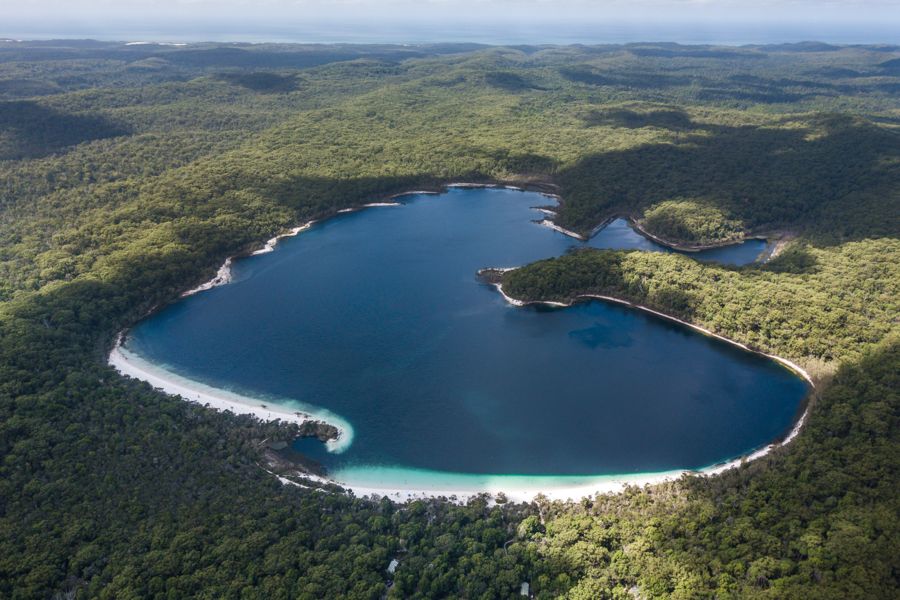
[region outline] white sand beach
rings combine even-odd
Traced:
[[[440,473],[432,474],[433,484],[424,481],[406,485],[397,485],[397,479],[386,479],[386,484],[370,483],[345,483],[335,482],[360,497],[387,497],[398,502],[439,497],[454,498],[460,503],[466,503],[469,499],[485,494],[495,496],[502,493],[508,500],[516,502],[530,502],[540,495],[552,500],[575,500],[600,494],[621,492],[628,486],[640,486],[656,484],[676,479],[681,476],[682,472],[643,474],[590,478],[580,478],[578,483],[565,483],[565,478],[548,478],[506,477],[491,478],[470,484],[449,482],[442,485],[441,481],[445,477]],[[397,475],[401,482],[403,475]]]
[[[544,219],[539,222],[540,226],[541,225],[549,228],[568,236],[581,241],[586,241],[588,238],[579,234],[566,229],[556,224],[549,219]]]
[[[321,413],[314,411],[293,410],[289,407],[281,405],[270,405],[264,400],[256,399],[206,385],[183,377],[152,364],[124,347],[120,340],[110,353],[108,363],[124,375],[144,381],[171,395],[179,396],[185,400],[207,406],[216,410],[255,416],[262,420],[301,424],[308,421],[322,421],[335,426],[340,431],[336,439],[325,442],[329,451],[340,453],[352,444],[352,428],[342,420],[329,413]]]
[[[275,236],[266,241],[263,248],[255,251],[250,254],[252,256],[264,254],[274,251],[275,247],[281,239],[295,236],[311,227],[316,221],[310,221],[291,229],[286,233]]]
[[[714,475],[765,455],[795,438],[807,418],[808,408],[782,442],[769,445],[743,457],[697,471],[682,471],[575,478],[499,476],[485,477],[422,472],[410,476],[411,470],[397,468],[380,469],[380,478],[370,470],[363,474],[348,473],[348,481],[341,481],[340,470],[333,479],[304,475],[303,477],[324,483],[333,483],[350,490],[358,496],[385,496],[398,501],[438,497],[455,497],[460,503],[485,493],[494,495],[503,492],[511,501],[529,501],[539,494],[554,500],[576,499],[597,494],[621,492],[626,486],[644,486],[675,480],[687,473]],[[185,378],[150,363],[123,347],[121,337],[109,356],[109,364],[125,375],[145,381],[167,393],[223,411],[253,415],[262,420],[301,423],[311,420],[321,421],[334,425],[340,432],[338,438],[325,443],[330,452],[341,452],[352,444],[353,430],[349,423],[330,413],[316,409],[294,411],[284,406],[270,406],[263,401],[208,386]],[[813,381],[805,370],[787,359],[757,351],[706,329],[652,309],[610,296],[584,295],[574,301],[597,299],[626,305],[681,324],[749,351],[775,360],[802,376],[813,386]],[[211,280],[183,293],[182,297],[230,283],[232,259],[228,257]],[[273,252],[279,240],[296,235],[310,228],[316,221],[309,221],[269,240],[250,256]],[[519,307],[534,304],[563,307],[573,304],[550,301],[526,302],[508,296],[500,283],[494,285],[506,302]],[[446,188],[500,188],[521,190],[514,186],[473,183],[453,183]],[[587,239],[544,218],[539,224],[579,240]],[[371,202],[358,208],[343,209],[336,212],[343,213],[371,207],[402,206],[401,202]],[[410,191],[391,196],[388,200],[410,195],[441,193],[432,191]],[[276,475],[285,484],[302,485]],[[556,213],[549,209],[538,209],[550,216]],[[542,193],[548,197],[560,201],[556,194]],[[503,272],[516,268],[490,269]]]

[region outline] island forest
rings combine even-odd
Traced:
[[[0,598],[514,598],[526,581],[534,598],[897,598],[900,579],[900,48],[896,46],[835,46],[819,43],[731,47],[644,44],[593,46],[132,44],[88,41],[0,43]],[[503,495],[396,502],[324,487],[291,485],[305,460],[278,450],[306,431],[191,404],[118,374],[105,360],[119,332],[211,276],[226,257],[257,248],[268,238],[303,222],[409,190],[438,189],[451,182],[505,183],[559,194],[558,225],[585,235],[614,217],[627,217],[648,234],[680,246],[717,245],[759,235],[778,242],[770,260],[737,268],[695,261],[689,254],[583,249],[502,274],[503,291],[517,299],[567,301],[598,293],[639,303],[801,365],[815,380],[807,421],[791,444],[716,476],[687,475],[676,481],[571,501],[510,502]]]

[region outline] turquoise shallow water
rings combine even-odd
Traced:
[[[594,301],[565,309],[509,307],[492,287],[479,283],[474,273],[484,266],[516,266],[562,253],[582,243],[531,222],[542,216],[529,207],[548,203],[539,194],[494,189],[454,189],[439,196],[406,196],[401,207],[378,208],[337,216],[279,244],[275,252],[235,261],[235,282],[181,300],[140,323],[132,332],[126,347],[144,358],[191,379],[276,403],[282,398],[326,409],[352,425],[353,441],[343,453],[331,454],[315,440],[301,440],[296,447],[321,461],[336,478],[384,479],[410,473],[461,478],[495,474],[531,476],[578,476],[654,472],[705,467],[763,446],[790,429],[807,388],[803,381],[779,365],[673,323],[618,305]],[[660,249],[617,220],[588,242],[597,247]],[[760,241],[694,257],[737,262],[751,261],[765,246]]]

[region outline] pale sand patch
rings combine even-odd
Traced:
[[[556,224],[549,219],[544,219],[539,222],[540,226],[541,225],[549,228],[568,236],[581,241],[587,241],[587,238],[579,234],[566,229]]]
[[[275,236],[266,241],[263,248],[255,251],[250,254],[252,256],[264,254],[274,251],[275,247],[281,239],[295,236],[311,227],[316,221],[310,221],[306,223],[291,229],[286,233]]]
[[[381,485],[362,485],[331,482],[350,490],[358,497],[386,497],[399,502],[404,502],[418,499],[441,498],[456,498],[457,503],[464,503],[473,498],[486,494],[493,496],[503,493],[511,502],[532,502],[539,494],[551,500],[578,500],[585,497],[592,497],[597,494],[616,493],[623,491],[627,486],[640,486],[656,484],[677,479],[683,472],[656,474],[640,474],[612,479],[599,478],[595,481],[573,485],[558,485],[535,483],[521,485],[498,483],[475,488],[452,486],[443,487],[438,483],[431,487],[413,489],[389,484]]]
[[[215,276],[210,280],[184,292],[180,296],[183,298],[218,286],[228,284],[233,280],[231,268],[235,257],[228,257],[219,268]],[[265,254],[274,251],[276,245],[281,239],[295,236],[311,227],[316,221],[310,221],[302,225],[292,228],[288,232],[281,234],[275,236],[266,241],[263,247],[250,253],[249,256],[253,256]]]
[[[352,428],[341,419],[329,413],[312,410],[293,410],[288,406],[268,404],[265,400],[257,399],[216,388],[183,377],[152,364],[139,356],[123,347],[120,339],[110,353],[108,363],[124,375],[144,381],[171,395],[178,396],[185,400],[207,406],[219,411],[229,411],[235,414],[251,415],[265,421],[281,421],[300,425],[309,421],[319,421],[334,425],[338,430],[338,437],[325,443],[327,449],[331,452],[342,453],[352,442]]]
[[[222,285],[229,284],[233,280],[231,269],[234,259],[244,255],[227,257],[212,279],[186,291],[181,294],[182,298]],[[244,256],[255,256],[265,254],[273,251],[280,240],[295,236],[313,226],[317,221],[311,220],[303,224],[292,228],[287,232],[277,235],[271,238],[264,243],[263,247]],[[354,212],[363,208],[384,207],[403,206],[398,202],[373,202],[354,208],[347,208],[336,211],[337,214]],[[431,194],[437,192],[408,192],[391,197],[415,194]]]
[[[785,445],[795,439],[808,417],[810,407],[808,406],[788,435],[780,443],[772,443],[749,454],[724,463],[713,465],[696,471],[680,470],[672,472],[599,477],[594,481],[573,486],[505,488],[501,485],[496,488],[481,490],[493,493],[503,492],[511,499],[525,501],[540,493],[552,499],[578,498],[595,494],[619,492],[629,485],[641,486],[676,480],[686,474],[696,474],[706,476],[718,474],[769,454],[774,449]],[[567,307],[582,299],[597,299],[629,306],[681,324],[697,331],[741,348],[746,351],[761,355],[776,361],[805,379],[814,390],[815,384],[808,372],[794,362],[779,356],[752,349],[741,343],[715,333],[707,329],[644,306],[616,297],[588,294],[578,296],[574,301],[565,303],[552,301],[523,301],[508,296],[500,283],[492,284],[506,301],[512,306],[542,305],[560,307]],[[425,490],[413,491],[372,486],[351,487],[357,494],[374,493],[405,499],[420,497]],[[477,491],[464,489],[440,490],[440,495],[452,495],[469,497],[478,495]],[[507,272],[515,268],[493,268],[488,270]],[[437,495],[437,490],[427,490],[428,495]]]
[[[556,485],[531,478],[529,483],[516,483],[513,478],[500,477],[479,487],[441,486],[439,473],[434,485],[418,483],[421,487],[401,486],[387,482],[383,485],[375,483],[349,484],[326,478],[304,475],[307,479],[341,486],[360,496],[385,496],[400,501],[423,498],[456,497],[460,503],[478,495],[504,493],[511,501],[529,501],[539,494],[558,500],[575,499],[597,494],[621,492],[626,486],[645,486],[675,480],[688,473],[713,475],[768,454],[771,450],[794,439],[807,418],[808,407],[790,433],[780,444],[771,444],[744,457],[697,471],[684,470],[671,472],[580,478],[580,483],[571,485]],[[148,382],[168,393],[221,410],[229,410],[237,414],[250,414],[264,420],[280,420],[299,424],[311,419],[331,423],[341,431],[339,438],[328,442],[330,450],[340,452],[352,442],[352,428],[347,424],[337,424],[333,418],[315,416],[309,413],[293,412],[283,407],[272,409],[251,398],[236,395],[185,379],[151,365],[117,344],[110,354],[108,362],[122,373]],[[806,371],[789,360],[750,349],[744,345],[687,322],[643,306],[613,297],[594,295],[586,295],[579,298],[594,298],[627,305],[679,323],[747,350],[774,359],[802,376],[813,386],[812,380]],[[186,296],[231,282],[232,257],[228,257],[211,280],[182,294]],[[280,239],[296,235],[312,226],[316,221],[311,221],[272,238],[251,256],[273,251]],[[506,295],[501,284],[494,284],[504,299],[512,305],[540,304],[563,307],[573,303],[549,302],[524,302]],[[522,190],[518,187],[490,184],[456,183],[445,186],[449,188],[499,188]],[[585,237],[565,229],[545,218],[540,224],[579,240]],[[394,195],[389,199],[410,195],[441,193],[427,190],[405,192]],[[399,202],[372,202],[362,207],[399,206]],[[276,475],[283,484],[303,485]],[[541,192],[546,197],[561,200],[557,194]],[[548,209],[538,209],[549,216],[555,212]],[[352,208],[337,212],[346,212],[357,210]],[[513,270],[508,268],[497,271]]]

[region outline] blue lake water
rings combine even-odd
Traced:
[[[676,252],[666,247],[662,246],[635,232],[624,219],[617,219],[609,224],[584,244],[588,246],[600,249],[636,249],[648,251]],[[697,252],[679,252],[697,260],[737,266],[753,263],[767,249],[767,241],[760,239],[750,239],[741,243]]]
[[[275,252],[235,261],[235,282],[190,297],[168,307],[134,327],[126,347],[147,360],[196,381],[276,403],[307,409],[324,408],[352,426],[352,443],[342,453],[330,453],[316,440],[300,440],[296,447],[323,463],[336,479],[398,477],[397,473],[548,476],[604,475],[700,468],[738,456],[768,443],[790,429],[807,388],[805,382],[776,363],[678,325],[620,305],[592,302],[563,309],[509,306],[493,288],[475,279],[478,268],[514,266],[557,255],[584,244],[533,222],[542,216],[530,208],[548,201],[535,193],[490,189],[453,189],[439,196],[407,196],[400,207],[375,208],[337,216],[279,244]],[[660,249],[618,220],[597,234],[588,245],[604,248]],[[713,252],[716,260],[749,262],[765,245],[754,242]]]

